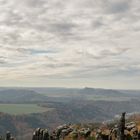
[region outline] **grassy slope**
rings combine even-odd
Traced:
[[[0,112],[7,113],[13,115],[27,114],[34,113],[40,113],[45,112],[51,109],[47,108],[41,107],[35,104],[0,104]]]

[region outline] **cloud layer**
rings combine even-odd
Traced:
[[[139,56],[140,48],[140,4],[140,0],[73,0],[69,1],[63,0],[53,0],[49,1],[45,0],[23,0],[25,1],[17,0],[0,0],[0,85],[5,85],[41,86],[91,86],[111,88],[135,88],[139,88],[138,85],[131,85],[135,82],[140,83],[140,79],[136,78],[140,76],[140,54]]]

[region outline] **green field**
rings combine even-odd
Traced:
[[[45,112],[51,109],[49,108],[47,108],[41,107],[35,104],[0,104],[0,112],[6,113],[14,115],[28,114],[35,113],[40,113]]]

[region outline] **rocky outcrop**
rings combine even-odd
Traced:
[[[125,121],[125,113],[122,113],[122,115],[118,124],[115,124],[114,127],[110,128],[102,129],[103,128],[93,129],[86,127],[77,128],[70,124],[68,125],[62,125],[58,127],[52,132],[48,133],[50,132],[46,131],[47,132],[47,136],[45,139],[43,135],[42,135],[45,130],[40,129],[35,130],[32,140],[90,140],[96,139],[94,140],[140,140],[140,131],[137,126],[135,122],[131,122],[127,123]]]
[[[81,125],[77,125],[67,124],[61,125],[56,128],[52,131],[48,131],[48,129],[37,128],[33,133],[32,138],[32,140],[140,140],[140,129],[139,125],[135,122],[130,121],[128,122],[125,121],[125,113],[122,113],[122,114],[118,123],[111,127],[107,126],[107,127],[100,126],[96,127],[92,127]],[[16,140],[11,134],[10,132],[7,132],[5,138],[0,137],[0,140]]]
[[[0,140],[16,140],[8,130],[4,139],[1,135],[0,137]]]

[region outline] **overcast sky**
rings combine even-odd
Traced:
[[[0,0],[0,86],[44,86],[48,87],[52,86],[57,87],[86,87],[84,86],[93,87],[110,88],[133,89],[140,89],[140,0]]]

